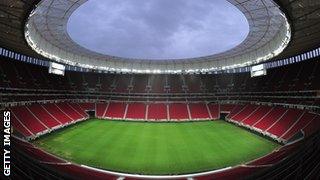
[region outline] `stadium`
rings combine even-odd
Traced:
[[[2,177],[9,179],[115,179],[119,180],[148,179],[175,179],[198,180],[221,179],[320,179],[320,1],[314,0],[221,0],[217,1],[167,0],[116,1],[112,0],[0,0],[0,98],[3,139],[3,166]],[[204,46],[198,42],[204,42],[210,49],[201,53],[193,53]],[[168,39],[161,35],[172,34],[174,28],[178,33]],[[106,43],[110,47],[106,53],[100,50]],[[214,33],[206,33],[197,31],[207,28]],[[140,44],[145,39],[150,40],[145,47]],[[96,49],[89,47],[90,42],[94,43]],[[221,26],[221,33],[214,31]],[[122,41],[129,36],[130,42]]]

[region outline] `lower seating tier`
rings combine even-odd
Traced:
[[[34,104],[23,106],[11,107],[14,130],[24,137],[35,137],[42,133],[76,121],[88,118],[85,107],[95,110],[97,118],[112,119],[143,120],[158,121],[193,121],[211,119],[219,119],[222,105],[217,104],[195,103],[172,102],[166,103],[155,102],[151,103],[137,102],[118,102],[111,101],[109,102],[93,103],[89,105],[88,103],[70,103],[64,102],[60,103]],[[283,142],[290,140],[296,133],[303,132],[306,137],[320,129],[320,115],[305,110],[293,109],[276,106],[272,107],[259,105],[234,105],[226,119],[268,135],[277,140]]]
[[[10,108],[12,115],[12,119],[14,132],[18,131],[18,133],[26,137],[35,136],[42,133],[42,132],[49,131],[55,128],[86,118],[87,116],[85,112],[84,110],[80,111],[81,109],[76,110],[73,108],[74,104],[70,103],[70,104],[65,103],[61,104],[53,104],[47,103],[49,104],[34,104],[26,106],[18,106]],[[86,115],[86,117],[82,116]]]

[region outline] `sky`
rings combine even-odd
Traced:
[[[240,10],[225,0],[89,0],[79,7],[71,16],[68,23],[68,32],[70,36],[75,42],[88,49],[104,54],[115,56],[128,58],[160,60],[171,59],[192,58],[216,54],[230,49],[238,45],[247,37],[249,29],[248,23],[245,17]]]

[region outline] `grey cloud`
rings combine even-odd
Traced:
[[[180,58],[197,57],[219,53],[234,47],[245,39],[248,32],[248,25],[243,14],[232,5],[225,0],[120,0],[89,0],[73,13],[68,24],[68,32],[74,41],[87,48],[101,53],[123,57],[155,59],[171,59]]]

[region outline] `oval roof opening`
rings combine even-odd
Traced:
[[[76,43],[90,50],[103,54],[126,58],[159,60],[193,58],[216,54],[229,50],[235,47],[245,40],[249,32],[249,25],[245,16],[237,7],[225,0],[139,0],[135,1],[129,0],[89,0],[73,12],[68,22],[67,30],[69,35]]]

